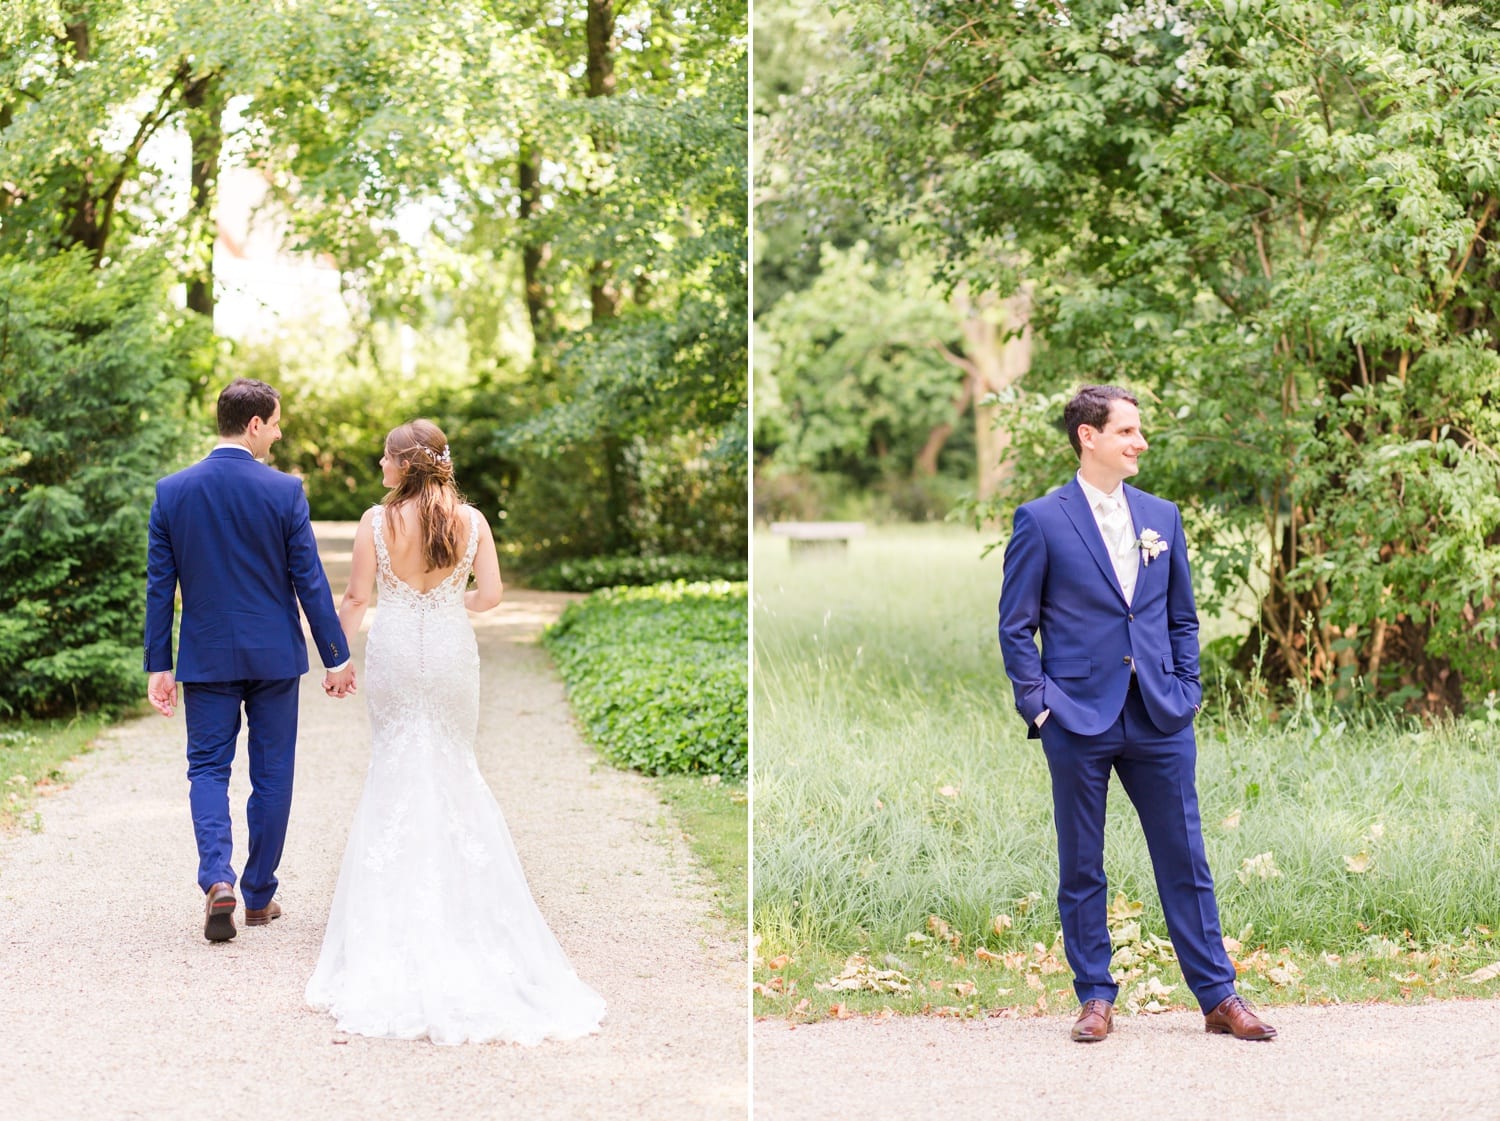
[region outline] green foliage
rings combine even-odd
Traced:
[[[948,346],[958,346],[958,316],[931,283],[931,265],[918,261],[879,262],[863,241],[847,251],[824,247],[821,270],[808,288],[777,304],[757,320],[763,335],[756,353],[757,389],[766,392],[756,417],[756,448],[770,451],[768,467],[837,471],[865,485],[886,474],[909,476],[930,433],[941,425],[952,425],[962,414],[953,407],[962,380],[942,354]],[[961,477],[972,471],[972,442],[954,468]]]
[[[742,560],[728,560],[692,555],[677,554],[665,556],[645,557],[632,555],[596,557],[561,561],[548,566],[528,579],[528,586],[539,590],[590,592],[604,588],[620,586],[640,586],[679,581],[694,582],[720,581],[743,582],[747,579],[747,563]]]
[[[102,278],[91,270],[85,253],[75,252],[36,262],[0,257],[0,601],[0,714],[38,714],[123,705],[140,694],[147,519],[155,480],[183,451],[183,428],[176,413],[182,388],[176,372],[191,364],[188,349],[197,336],[167,304],[162,278],[145,269],[117,268]]]
[[[1124,382],[1144,398],[1152,447],[1140,482],[1182,504],[1211,604],[1252,589],[1260,598],[1247,651],[1268,640],[1267,670],[1284,682],[1366,677],[1432,711],[1459,707],[1500,684],[1500,553],[1500,405],[1494,292],[1500,285],[1500,154],[1493,129],[1500,93],[1489,76],[1500,33],[1485,7],[1266,0],[1226,5],[1148,3],[1127,8],[1102,0],[1057,11],[1030,5],[850,4],[852,66],[805,100],[802,145],[820,167],[806,176],[823,190],[863,198],[939,259],[946,279],[1005,292],[1034,281],[1034,326],[1043,345],[1001,420],[1012,437],[1010,486],[978,515],[1005,521],[1012,505],[1065,480],[1071,459],[1056,428],[1057,404],[1081,381]],[[856,126],[826,105],[860,107]]]
[[[617,96],[588,99],[584,61],[590,46],[584,8],[543,1],[311,5],[197,0],[99,0],[81,6],[30,0],[7,8],[0,58],[0,250],[41,256],[82,244],[107,271],[127,243],[197,280],[203,276],[205,205],[185,206],[180,147],[161,142],[179,132],[221,132],[223,167],[254,167],[271,190],[259,216],[283,249],[336,265],[352,331],[313,337],[284,322],[269,325],[255,345],[219,348],[210,364],[180,370],[203,408],[231,375],[261,375],[287,393],[290,428],[274,462],[304,477],[316,516],[353,517],[381,494],[374,463],[386,429],[417,414],[431,416],[448,431],[467,491],[497,519],[511,558],[544,559],[629,547],[644,551],[744,552],[746,371],[745,4],[669,5],[643,0],[614,5],[615,31],[605,50]],[[205,83],[229,110],[221,119],[203,108]],[[611,314],[590,308],[598,288]]]
[[[735,779],[745,776],[748,756],[747,635],[747,596],[744,584],[679,582],[648,587],[607,589],[569,607],[543,638],[567,682],[570,704],[600,749],[613,763],[652,774],[704,771]]]

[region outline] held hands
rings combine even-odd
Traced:
[[[326,674],[322,684],[325,694],[337,698],[342,698],[357,692],[354,669],[352,663],[337,672],[330,671]]]
[[[147,700],[164,717],[172,717],[179,702],[178,690],[172,670],[153,672],[148,679]]]

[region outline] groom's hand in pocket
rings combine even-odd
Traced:
[[[351,662],[339,671],[329,671],[325,676],[323,687],[326,694],[339,699],[357,692],[354,669]]]
[[[172,717],[178,704],[178,693],[173,674],[170,670],[152,673],[149,677],[147,695],[149,703],[164,717]]]

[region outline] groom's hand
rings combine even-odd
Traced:
[[[153,672],[149,677],[147,695],[149,703],[164,717],[173,716],[178,703],[178,692],[172,671]]]
[[[326,694],[339,699],[357,692],[354,669],[352,663],[337,672],[328,672],[325,676],[323,687]]]

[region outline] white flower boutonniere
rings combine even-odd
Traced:
[[[1168,544],[1157,531],[1148,528],[1143,530],[1135,544],[1141,553],[1143,565],[1149,565],[1149,562],[1168,550]]]

